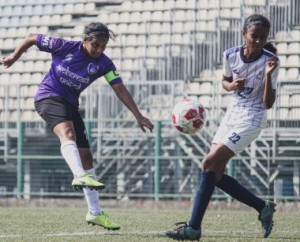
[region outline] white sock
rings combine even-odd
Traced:
[[[100,207],[99,196],[99,192],[95,190],[92,190],[88,188],[83,188],[84,193],[85,197],[86,200],[88,205],[89,211],[92,215],[96,216],[96,215],[100,214],[101,210]],[[91,176],[94,180],[95,178],[95,172],[93,168],[92,169],[86,170],[84,171]]]
[[[80,177],[84,175],[86,173],[85,172],[82,165],[81,160],[76,142],[74,141],[68,140],[70,141],[66,141],[61,144],[61,153],[64,158],[69,166],[72,172],[75,177]]]

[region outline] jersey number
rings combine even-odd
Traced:
[[[237,93],[240,97],[245,98],[249,97],[249,96],[252,92],[254,90],[253,88],[245,87],[243,89],[237,92]]]
[[[236,144],[236,142],[240,140],[241,137],[237,134],[235,132],[233,133],[232,134],[229,138],[229,139],[232,143]]]

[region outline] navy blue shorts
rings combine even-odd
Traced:
[[[66,100],[61,97],[50,97],[34,102],[35,108],[38,113],[51,129],[52,130],[58,124],[65,121],[72,121],[74,127],[76,138],[76,143],[79,148],[90,148],[84,123],[80,113],[73,105],[69,104]]]

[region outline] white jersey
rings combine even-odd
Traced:
[[[277,78],[279,71],[279,58],[274,54],[264,49],[262,55],[255,60],[248,62],[245,59],[243,55],[243,45],[226,50],[224,53],[223,60],[223,75],[227,77],[232,77],[233,80],[240,78],[245,79],[245,84],[243,89],[241,90],[234,91],[232,99],[228,106],[226,113],[222,121],[224,122],[233,124],[248,123],[254,126],[265,128],[266,124],[266,109],[263,102],[264,83],[265,75],[265,70],[267,62],[271,57],[278,61],[278,65],[271,75],[272,83],[272,88],[276,89]]]

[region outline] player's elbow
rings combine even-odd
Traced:
[[[271,97],[267,97],[269,98],[264,97],[263,102],[266,109],[270,109],[272,108],[274,104],[276,99],[275,94]]]
[[[267,110],[272,108],[274,106],[272,105],[267,105],[266,108]]]
[[[272,108],[274,104],[274,102],[265,102],[265,107],[267,110]]]

